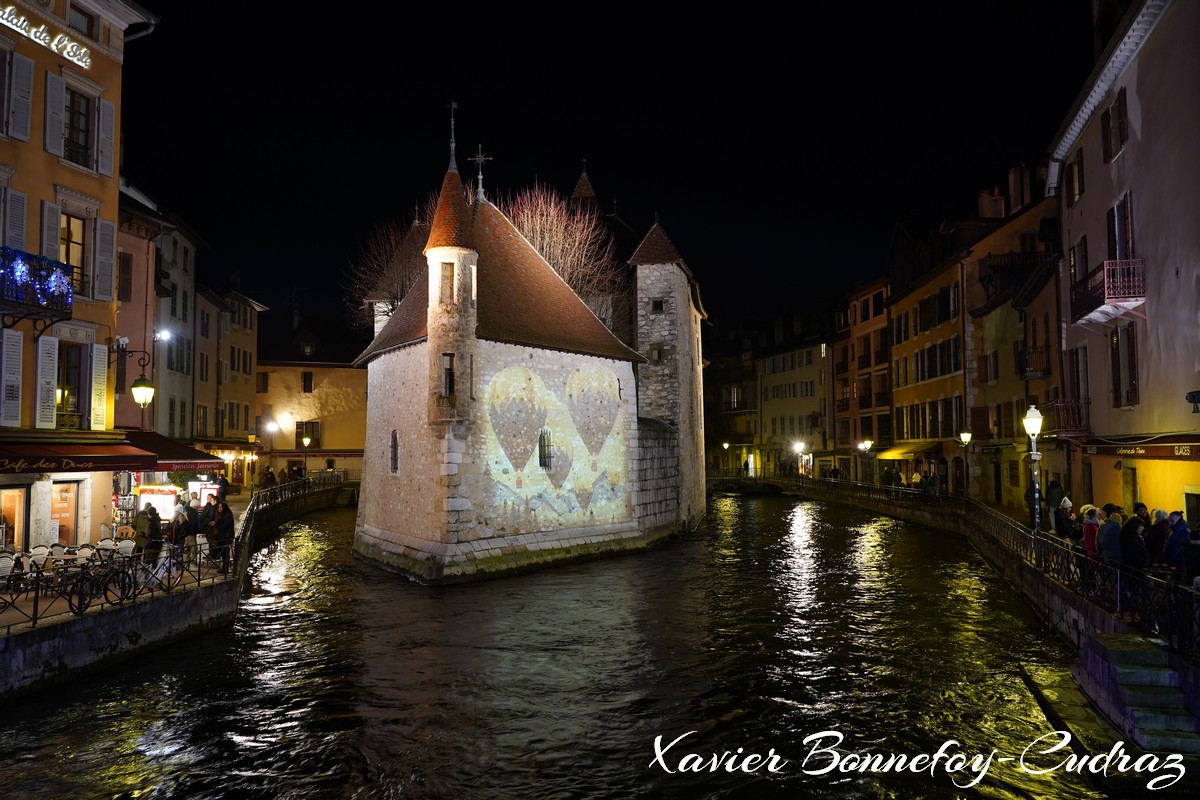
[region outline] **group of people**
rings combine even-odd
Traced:
[[[881,472],[881,484],[888,489],[891,495],[891,489],[902,489],[906,488],[923,492],[931,496],[937,494],[941,488],[939,479],[928,468],[923,471],[914,470],[911,476],[906,477],[899,467],[894,468],[888,463]]]
[[[1135,503],[1129,515],[1119,504],[1107,503],[1100,507],[1087,503],[1075,511],[1073,503],[1056,481],[1052,481],[1047,490],[1046,500],[1053,510],[1050,515],[1051,531],[1071,542],[1072,546],[1092,564],[1104,564],[1139,570],[1156,570],[1176,573],[1185,584],[1200,588],[1200,541],[1194,542],[1191,526],[1187,522],[1182,511],[1167,511],[1160,508],[1152,509],[1142,502]]]
[[[231,550],[235,533],[235,520],[224,493],[218,487],[218,494],[209,494],[206,503],[202,505],[197,492],[178,495],[176,504],[168,520],[164,520],[153,503],[147,502],[135,518],[133,528],[142,560],[152,563],[165,562],[164,553],[176,563],[182,563],[184,552],[196,546],[196,536],[205,534],[208,544],[208,558],[213,562],[221,562],[221,574],[228,574]]]

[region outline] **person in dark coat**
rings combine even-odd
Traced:
[[[146,539],[143,551],[143,560],[152,564],[158,561],[164,541],[164,537],[161,516],[153,504],[147,503],[145,509],[147,520]]]
[[[232,512],[227,503],[218,500],[211,528],[216,545],[217,553],[221,560],[221,574],[228,574],[230,558],[230,552],[234,538],[235,520]]]
[[[1167,512],[1163,509],[1155,508],[1152,513],[1152,522],[1145,535],[1145,542],[1151,565],[1162,565],[1164,546],[1171,529]]]
[[[217,479],[216,484],[218,489],[217,494],[217,498],[219,502],[224,502],[227,498],[230,485],[226,477],[222,474]]]

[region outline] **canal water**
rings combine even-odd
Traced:
[[[1075,656],[962,539],[866,512],[790,498],[715,496],[702,529],[654,550],[473,585],[425,588],[352,558],[353,508],[317,512],[289,525],[252,560],[252,583],[232,627],[146,655],[70,686],[4,705],[0,719],[0,798],[444,798],[451,800],[526,798],[1103,798],[1086,778],[1055,768],[1064,755],[1021,755],[1054,730],[1021,679],[1019,664],[1068,668]],[[933,755],[954,755],[918,772],[858,766],[864,754]],[[968,769],[995,751],[988,770]]]

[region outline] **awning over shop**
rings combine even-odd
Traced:
[[[156,464],[146,467],[140,467],[138,471],[179,471],[220,469],[224,463],[220,457],[150,431],[124,431],[125,436],[132,445],[155,454]]]
[[[78,472],[103,471],[142,471],[155,469],[156,456],[152,453],[125,443],[83,444],[74,444],[43,442],[0,443],[0,474],[23,473]]]
[[[911,440],[902,442],[891,448],[875,454],[875,459],[888,460],[897,460],[926,455],[931,452],[940,454],[941,450],[942,440]]]

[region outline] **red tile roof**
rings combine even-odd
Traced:
[[[707,314],[701,302],[698,284],[660,224],[656,222],[648,232],[631,257],[629,262],[635,267],[639,265],[676,263],[687,278],[692,301],[702,318],[707,319]]]
[[[477,338],[620,360],[643,362],[645,358],[621,342],[596,316],[495,206],[483,199],[467,207],[458,174],[452,170],[446,175],[426,250],[440,245],[473,248],[477,253]],[[424,340],[427,334],[428,273],[416,283],[369,347],[354,362],[363,365],[384,352]]]

